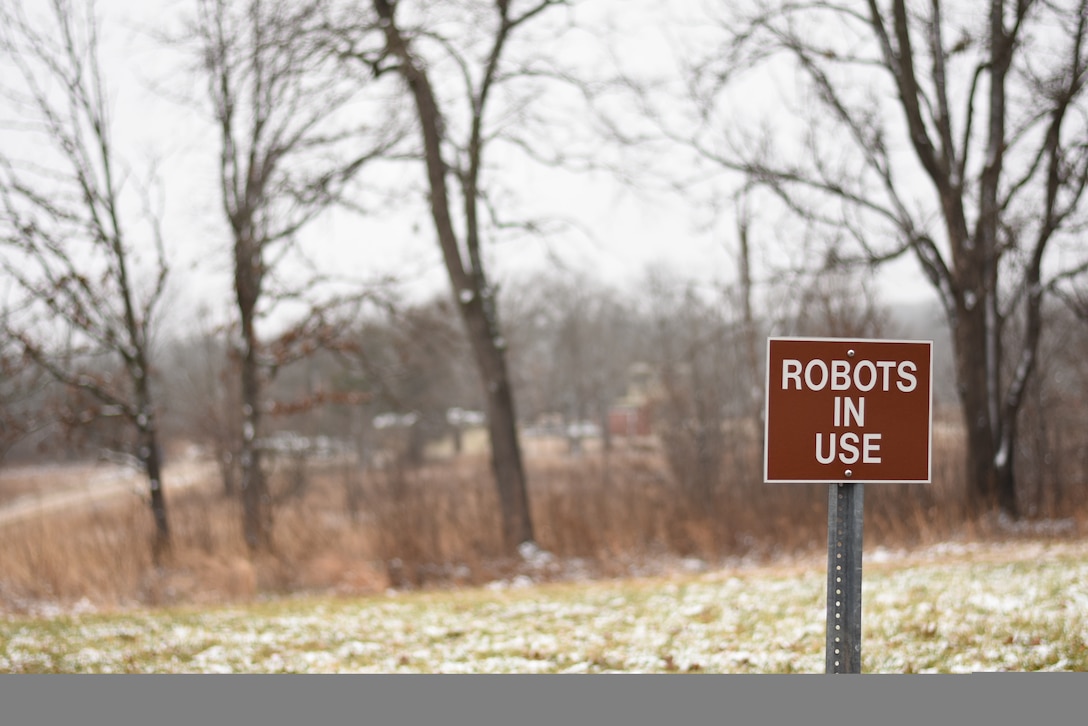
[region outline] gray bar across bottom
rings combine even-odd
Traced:
[[[850,482],[829,485],[826,662],[825,673],[861,673],[862,559],[863,507],[863,484]]]

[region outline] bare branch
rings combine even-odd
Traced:
[[[141,285],[136,253],[128,241],[129,226],[121,213],[121,198],[129,178],[113,147],[108,100],[98,55],[98,21],[92,8],[79,8],[64,0],[53,0],[49,28],[40,28],[20,11],[3,7],[0,48],[18,69],[23,109],[33,121],[24,127],[35,132],[34,153],[46,159],[25,164],[15,149],[0,157],[0,190],[5,215],[0,225],[0,264],[17,286],[23,307],[17,319],[9,313],[3,320],[4,331],[26,357],[59,382],[93,396],[100,404],[98,411],[123,414],[136,436],[134,456],[147,474],[155,533],[151,551],[157,563],[169,544],[154,400],[152,395],[149,338],[169,273],[160,231],[154,222],[149,243],[154,262],[150,286]],[[108,357],[121,365],[123,376],[86,372],[86,358]],[[74,336],[84,355],[73,356],[70,347],[49,339],[52,328]],[[74,422],[85,425],[96,416],[92,410]]]

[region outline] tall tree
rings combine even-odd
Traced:
[[[344,76],[343,69],[333,66],[330,48],[319,40],[326,3],[321,0],[295,3],[284,0],[200,0],[193,32],[219,141],[219,176],[221,199],[232,243],[234,290],[239,330],[236,346],[241,380],[242,431],[240,461],[245,541],[253,549],[268,548],[271,536],[271,502],[261,460],[260,438],[263,431],[263,377],[295,353],[316,347],[315,339],[332,335],[337,331],[315,309],[302,316],[300,325],[273,341],[262,341],[258,321],[283,297],[303,298],[297,285],[290,286],[273,276],[294,251],[300,232],[321,213],[344,200],[343,192],[365,166],[393,150],[401,138],[395,104],[367,105],[361,91],[367,86]],[[317,307],[328,309],[328,300]]]
[[[16,72],[4,76],[5,109],[16,115],[4,124],[25,134],[22,145],[8,140],[0,154],[0,183],[2,268],[15,287],[19,308],[2,319],[5,334],[18,345],[24,355],[61,382],[87,393],[98,405],[78,415],[88,420],[106,414],[121,416],[136,431],[133,454],[147,476],[154,524],[153,555],[157,562],[169,546],[170,534],[162,482],[160,437],[151,383],[151,338],[165,289],[168,270],[158,221],[148,212],[142,225],[129,225],[125,211],[126,186],[134,185],[130,170],[119,160],[112,136],[108,88],[99,59],[98,22],[93,5],[52,0],[47,15],[30,19],[19,4],[0,6],[0,51]],[[131,189],[146,201],[147,188]],[[119,363],[119,376],[110,370]]]
[[[843,264],[852,259],[877,264],[909,254],[938,295],[952,331],[960,399],[967,435],[968,494],[975,511],[1019,515],[1014,467],[1017,418],[1037,362],[1044,298],[1085,270],[1087,254],[1074,240],[1085,224],[1084,192],[1088,178],[1088,150],[1085,146],[1088,5],[1085,1],[989,0],[985,3],[892,0],[852,3],[823,0],[810,3],[756,2],[727,15],[718,25],[722,41],[710,57],[693,66],[689,84],[700,104],[698,131],[685,137],[704,158],[744,174],[809,223],[832,228],[841,245],[828,253]],[[738,132],[741,92],[755,108],[766,102],[767,78],[797,78],[796,114],[784,116],[779,105],[776,127],[755,135]],[[764,74],[759,82],[744,74],[754,70]]]
[[[425,8],[394,0],[372,0],[371,5],[384,41],[378,53],[362,53],[351,43],[344,54],[359,59],[377,76],[392,72],[402,79],[412,100],[421,141],[431,219],[486,395],[492,466],[499,494],[504,542],[509,551],[534,539],[525,472],[517,430],[517,414],[494,287],[489,277],[482,247],[486,231],[486,213],[497,214],[486,192],[485,156],[490,144],[526,119],[523,112],[533,101],[510,90],[531,76],[509,60],[512,38],[563,0],[457,4],[437,3]],[[507,105],[494,99],[505,92]]]

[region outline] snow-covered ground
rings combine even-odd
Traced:
[[[824,667],[825,571],[816,563],[785,566],[740,568],[655,578],[572,584],[499,583],[481,589],[423,593],[390,593],[374,599],[292,598],[243,607],[108,614],[86,613],[49,618],[0,619],[0,671],[121,672],[603,672],[822,672]],[[867,672],[1038,670],[1088,670],[1088,542],[1022,542],[1013,544],[944,546],[913,553],[874,553],[863,575],[863,670]]]

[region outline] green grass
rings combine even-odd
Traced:
[[[301,597],[262,602],[249,606],[70,615],[53,618],[0,618],[0,672],[547,672],[822,672],[824,664],[825,574],[819,562],[803,567],[747,569],[649,579],[393,594],[369,598]],[[865,563],[863,610],[863,671],[872,672],[1035,670],[1088,671],[1088,544],[1035,544],[911,556],[892,562]]]

